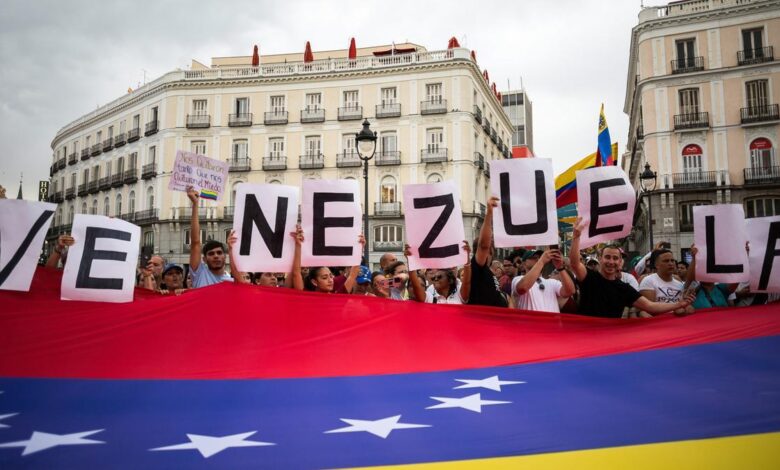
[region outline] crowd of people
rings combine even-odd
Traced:
[[[610,243],[600,247],[595,256],[584,256],[580,251],[580,240],[583,224],[579,218],[575,224],[569,255],[564,256],[558,245],[515,250],[502,259],[495,259],[492,228],[493,210],[500,202],[495,196],[489,199],[484,220],[477,239],[472,243],[463,240],[464,259],[461,265],[443,269],[409,270],[408,263],[389,252],[381,256],[378,270],[372,273],[366,264],[349,267],[301,267],[301,248],[305,235],[299,225],[290,235],[296,241],[292,266],[288,273],[242,272],[232,254],[238,238],[231,231],[226,245],[214,240],[201,242],[198,214],[198,193],[190,188],[187,194],[192,204],[190,260],[188,273],[181,264],[167,264],[163,256],[153,255],[139,271],[139,286],[163,294],[176,294],[226,281],[275,288],[286,288],[333,294],[373,296],[390,300],[440,304],[468,304],[557,313],[568,313],[611,318],[649,317],[666,313],[685,316],[701,308],[757,305],[779,301],[780,294],[752,294],[747,284],[719,284],[697,281],[695,263],[697,247],[691,246],[692,264],[675,259],[668,243],[660,242],[646,256],[628,261],[620,245]],[[66,260],[67,248],[75,242],[69,235],[62,235],[46,264],[53,267]],[[412,252],[407,244],[403,254],[408,258]],[[356,241],[362,247],[366,240],[360,235]]]

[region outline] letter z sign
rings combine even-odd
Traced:
[[[405,224],[408,244],[410,245],[412,254],[409,258],[409,269],[436,268],[448,268],[464,264],[466,260],[465,253],[462,248],[462,243],[465,238],[459,194],[454,182],[447,181],[443,183],[411,185],[404,185]]]

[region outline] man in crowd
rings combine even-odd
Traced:
[[[205,244],[201,244],[198,208],[199,193],[191,187],[187,187],[187,194],[192,204],[192,209],[190,233],[190,270],[192,277],[192,288],[198,288],[208,286],[221,282],[237,280],[243,282],[244,276],[238,269],[233,256],[233,246],[237,240],[235,234],[231,232],[228,241],[228,251],[233,279],[226,271],[226,261],[225,247],[221,242],[214,240],[207,241]]]
[[[687,274],[689,266],[689,263],[688,263],[684,261],[678,261],[677,264],[677,274],[678,278],[682,281],[685,281],[687,278]]]
[[[582,263],[579,249],[581,233],[585,226],[579,217],[574,227],[570,256],[571,268],[580,284],[580,301],[578,312],[583,315],[619,318],[623,315],[624,308],[633,306],[640,310],[653,314],[657,314],[688,307],[694,299],[693,295],[688,295],[676,303],[670,304],[650,301],[629,285],[616,279],[618,268],[622,263],[620,248],[614,245],[607,245],[601,251],[599,259],[599,268],[595,271],[588,270]]]
[[[640,284],[639,289],[640,293],[650,301],[674,304],[681,300],[683,289],[683,282],[675,278],[674,273],[676,266],[672,251],[667,249],[660,249],[653,252],[650,259],[650,264],[654,267],[656,272],[645,277]],[[674,314],[681,315],[693,312],[693,308],[690,305],[684,309],[675,309]]]
[[[508,307],[508,302],[500,287],[498,280],[490,269],[494,254],[492,223],[494,209],[499,203],[499,198],[492,196],[487,203],[486,212],[478,238],[475,244],[475,252],[471,260],[471,288],[468,303],[472,305],[482,305],[500,307]]]
[[[526,252],[524,264],[526,268],[526,275],[515,277],[512,283],[512,293],[515,308],[525,310],[542,311],[560,313],[559,299],[569,297],[575,293],[574,283],[565,269],[563,259],[559,249],[549,248],[543,251],[539,250]],[[542,278],[541,273],[545,265],[552,262],[560,280]]]
[[[386,268],[397,261],[397,257],[393,254],[388,252],[383,254],[380,258],[379,262],[380,266],[380,271],[384,273],[388,269]]]
[[[514,263],[514,255],[509,253],[503,260],[503,269],[504,275],[500,278],[499,282],[502,290],[505,294],[510,295],[512,291],[512,284],[513,280],[518,274],[518,270]]]

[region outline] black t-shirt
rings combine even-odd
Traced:
[[[477,262],[474,254],[471,260],[471,287],[468,304],[473,305],[481,305],[499,307],[508,307],[507,299],[502,295],[499,282],[493,274],[489,267],[489,263],[485,262],[485,266],[480,266]]]
[[[619,280],[608,280],[596,271],[587,270],[586,277],[580,281],[580,300],[578,313],[584,315],[613,318],[621,318],[624,307],[630,307],[641,296],[639,292],[629,285]]]

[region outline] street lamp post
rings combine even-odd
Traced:
[[[646,163],[643,171],[640,176],[640,184],[643,194],[647,196],[648,212],[648,224],[649,234],[650,250],[653,250],[653,229],[652,225],[653,221],[652,216],[652,203],[650,197],[650,195],[655,189],[657,181],[657,174],[651,170],[650,164]]]
[[[356,140],[358,155],[363,164],[364,194],[364,235],[365,239],[364,252],[365,263],[370,266],[369,257],[369,229],[368,182],[368,162],[375,156],[376,147],[377,133],[370,130],[370,122],[365,118],[362,130],[356,134]]]

